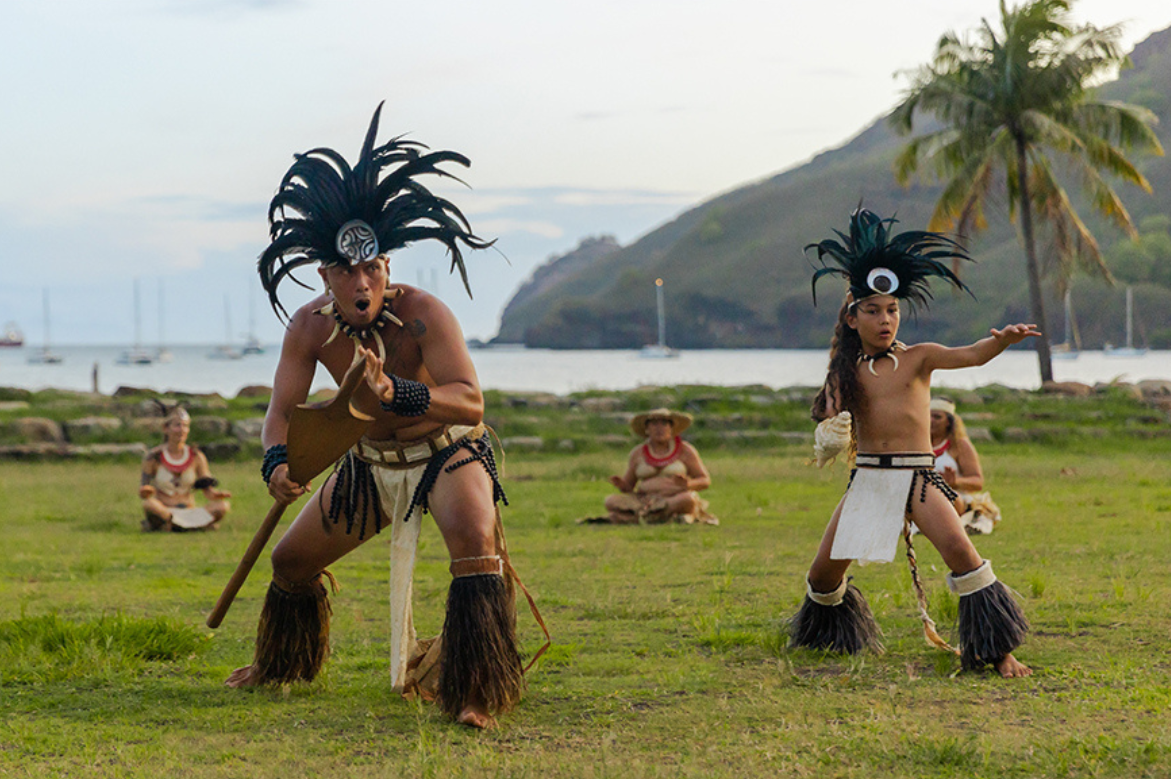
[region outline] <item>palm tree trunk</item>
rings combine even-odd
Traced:
[[[1041,333],[1041,337],[1035,340],[1042,383],[1053,381],[1052,365],[1047,323],[1044,307],[1039,264],[1037,260],[1033,230],[1030,194],[1028,186],[1028,173],[1026,147],[1024,140],[1017,138],[1017,170],[1021,207],[1021,225],[1026,258],[1030,300],[1034,321]]]

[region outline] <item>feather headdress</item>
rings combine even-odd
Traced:
[[[959,243],[941,234],[927,231],[908,231],[895,234],[891,229],[897,220],[892,217],[884,219],[865,209],[858,208],[851,216],[848,236],[834,229],[841,241],[829,239],[807,245],[805,251],[815,248],[823,267],[817,270],[812,277],[813,300],[816,306],[816,282],[825,275],[839,275],[847,279],[855,303],[874,294],[888,294],[910,303],[912,308],[917,304],[927,305],[932,296],[929,287],[929,279],[939,276],[959,289],[973,293],[944,262],[960,259],[970,261],[971,257]],[[836,266],[826,265],[827,255],[835,262]]]
[[[494,243],[477,238],[461,211],[451,202],[433,194],[416,179],[426,174],[461,180],[439,167],[446,162],[469,167],[469,159],[454,151],[429,152],[427,145],[397,137],[376,148],[375,144],[382,102],[372,117],[357,163],[352,168],[340,154],[330,148],[318,148],[297,155],[269,206],[270,243],[257,261],[262,284],[277,314],[288,315],[276,296],[279,284],[287,277],[306,287],[290,273],[305,264],[348,265],[363,262],[421,240],[436,240],[445,245],[451,257],[451,271],[457,268],[470,297],[471,293],[460,245],[482,250]]]

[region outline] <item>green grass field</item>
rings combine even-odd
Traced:
[[[531,674],[525,701],[494,730],[482,734],[450,725],[430,706],[403,701],[388,690],[387,538],[378,537],[332,568],[342,587],[334,602],[334,655],[324,675],[312,684],[267,691],[232,691],[221,684],[232,668],[247,663],[269,567],[265,556],[218,631],[202,623],[269,504],[254,461],[220,464],[216,473],[236,497],[226,528],[209,534],[143,535],[138,530],[136,462],[0,464],[0,536],[8,549],[0,566],[0,776],[141,777],[610,777],[1164,777],[1171,776],[1171,665],[1168,606],[1171,601],[1171,502],[1166,439],[1111,438],[980,445],[990,487],[1006,518],[994,534],[975,539],[1002,579],[1019,592],[1035,632],[1017,655],[1037,671],[1030,679],[1009,681],[987,674],[958,674],[958,661],[924,644],[904,562],[852,570],[885,632],[886,654],[846,658],[784,649],[779,627],[803,595],[803,574],[846,479],[844,466],[820,472],[805,465],[807,446],[704,450],[716,483],[708,493],[720,527],[617,527],[576,525],[575,518],[597,513],[624,455],[620,450],[553,455],[509,454],[504,482],[513,506],[504,513],[513,559],[553,632],[554,646]],[[445,550],[432,523],[424,531],[416,582],[416,618],[422,636],[438,630],[448,580]],[[956,609],[938,555],[921,539],[916,547],[937,622],[953,626]],[[540,646],[540,631],[522,610],[521,626],[527,652]]]

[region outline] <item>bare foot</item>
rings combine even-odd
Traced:
[[[234,688],[257,686],[260,682],[254,678],[253,665],[236,668],[225,681],[225,685]]]
[[[475,704],[466,706],[461,712],[457,718],[457,723],[479,729],[487,729],[493,727],[496,723],[494,719],[482,705]]]
[[[1006,655],[998,662],[994,664],[997,671],[1005,678],[1014,678],[1023,677],[1033,674],[1032,669],[1016,660],[1011,653]]]

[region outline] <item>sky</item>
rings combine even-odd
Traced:
[[[498,248],[467,256],[474,299],[469,300],[438,245],[419,244],[392,257],[392,277],[437,293],[455,311],[469,338],[493,337],[504,305],[535,267],[593,235],[612,234],[625,245],[714,195],[799,165],[821,151],[841,145],[897,103],[912,69],[928,60],[941,33],[968,30],[998,13],[997,0],[724,0],[456,1],[257,0],[8,0],[0,12],[4,42],[0,50],[0,322],[16,321],[32,346],[45,342],[44,300],[48,298],[52,344],[237,343],[250,328],[266,343],[279,343],[283,330],[261,291],[254,263],[267,242],[266,207],[295,152],[328,145],[353,161],[375,107],[384,100],[380,141],[403,133],[436,149],[455,149],[473,160],[462,187],[440,188]],[[1103,26],[1122,23],[1126,48],[1171,24],[1171,8],[1165,0],[1080,0],[1073,18]],[[290,310],[310,296],[289,284],[281,293]],[[299,278],[317,286],[311,270]]]

